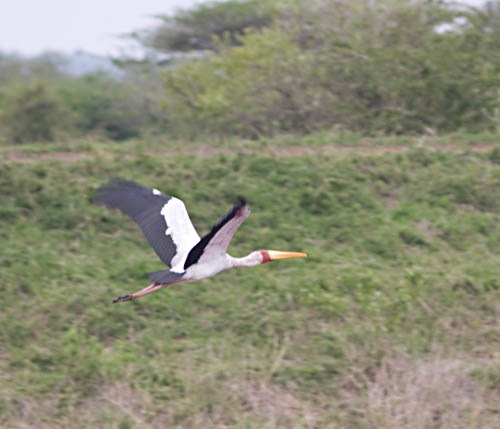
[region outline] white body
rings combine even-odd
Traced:
[[[170,235],[177,249],[172,261],[171,271],[177,273],[184,273],[183,280],[190,281],[210,277],[222,271],[239,266],[256,266],[263,262],[259,252],[253,252],[245,258],[233,258],[225,252],[234,234],[243,221],[251,214],[248,208],[245,204],[237,213],[218,230],[203,250],[202,254],[196,264],[189,266],[185,271],[184,266],[189,253],[194,246],[201,240],[190,219],[184,204],[181,200],[173,197],[160,210],[167,226],[165,234]]]
[[[165,220],[166,227],[165,234],[170,236],[176,247],[176,253],[171,262],[171,270],[180,273],[184,271],[183,267],[190,250],[201,240],[190,219],[184,203],[173,196],[161,209],[161,214]]]
[[[183,278],[187,281],[196,280],[211,277],[222,271],[238,267],[253,267],[262,264],[263,259],[259,251],[255,251],[242,258],[236,258],[231,256],[226,253],[223,256],[216,259],[203,261],[204,258],[200,258],[200,262],[189,267],[185,272]]]

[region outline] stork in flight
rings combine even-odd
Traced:
[[[307,257],[304,252],[288,252],[269,250],[257,250],[242,258],[235,258],[226,253],[227,248],[237,229],[251,213],[244,198],[239,198],[232,208],[222,216],[207,234],[200,238],[193,225],[182,201],[174,197],[166,195],[154,188],[147,188],[128,180],[115,180],[98,190],[95,201],[100,204],[119,209],[134,220],[140,227],[158,256],[170,269],[152,272],[149,277],[153,283],[147,287],[133,294],[117,297],[113,303],[133,300],[175,283],[197,280],[213,276],[220,272],[231,268],[256,266],[271,261],[290,258]]]

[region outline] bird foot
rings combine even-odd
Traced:
[[[117,303],[121,302],[130,301],[134,298],[133,297],[132,295],[127,295],[123,296],[120,296],[113,300],[113,303]]]

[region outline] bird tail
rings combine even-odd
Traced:
[[[150,280],[158,284],[166,284],[179,282],[181,278],[183,275],[183,273],[176,273],[169,270],[162,270],[158,271],[152,272],[149,275]]]

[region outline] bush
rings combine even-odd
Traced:
[[[67,80],[60,83],[57,89],[57,94],[66,107],[73,112],[76,118],[76,126],[79,133],[101,133],[110,139],[121,140],[139,135],[142,128],[148,120],[147,110],[140,104],[142,99],[134,97],[134,88],[101,73],[96,73],[84,76],[80,78]]]
[[[201,60],[184,63],[166,72],[165,82],[167,111],[178,134],[190,136],[200,134],[236,135],[254,137],[281,132],[308,132],[320,129],[341,128],[368,133],[424,133],[464,129],[471,131],[498,128],[500,59],[500,46],[495,42],[498,32],[487,16],[473,10],[453,9],[438,2],[381,2],[324,0],[305,4],[282,15],[271,28],[247,31],[237,39],[241,46],[233,46],[232,38],[218,39],[218,50]]]
[[[20,143],[44,141],[49,141],[53,140],[58,132],[66,126],[69,119],[67,111],[63,108],[48,86],[40,82],[36,82],[14,87],[2,95],[4,108],[2,110],[1,121],[5,136],[7,140],[16,143]]]
[[[298,45],[279,30],[264,29],[263,31],[249,31],[241,39],[244,46],[231,48],[224,44],[223,40],[218,41],[221,54],[212,54],[202,61],[186,62],[166,73],[165,84],[167,92],[166,108],[171,120],[171,126],[181,134],[201,132],[215,134],[233,134],[254,137],[288,129],[292,130],[308,126],[306,109],[312,104],[314,93],[308,94],[301,90],[301,83],[311,72],[311,64],[306,55],[302,55]],[[300,98],[309,98],[305,103]]]
[[[238,44],[238,35],[242,34],[246,28],[262,28],[271,24],[276,1],[267,0],[231,0],[220,2],[212,2],[198,5],[190,9],[181,10],[172,16],[158,16],[162,23],[150,31],[132,36],[147,48],[151,48],[160,52],[183,51],[210,49],[215,49],[214,37],[221,37],[226,33],[234,44]]]
[[[52,141],[61,135],[76,135],[99,134],[109,139],[120,140],[138,136],[141,132],[151,127],[163,128],[164,114],[160,110],[159,94],[161,86],[159,77],[151,72],[128,71],[121,74],[119,79],[104,72],[98,72],[77,77],[66,75],[59,70],[64,58],[55,54],[48,54],[28,59],[0,54],[0,142],[17,143],[47,141]]]

